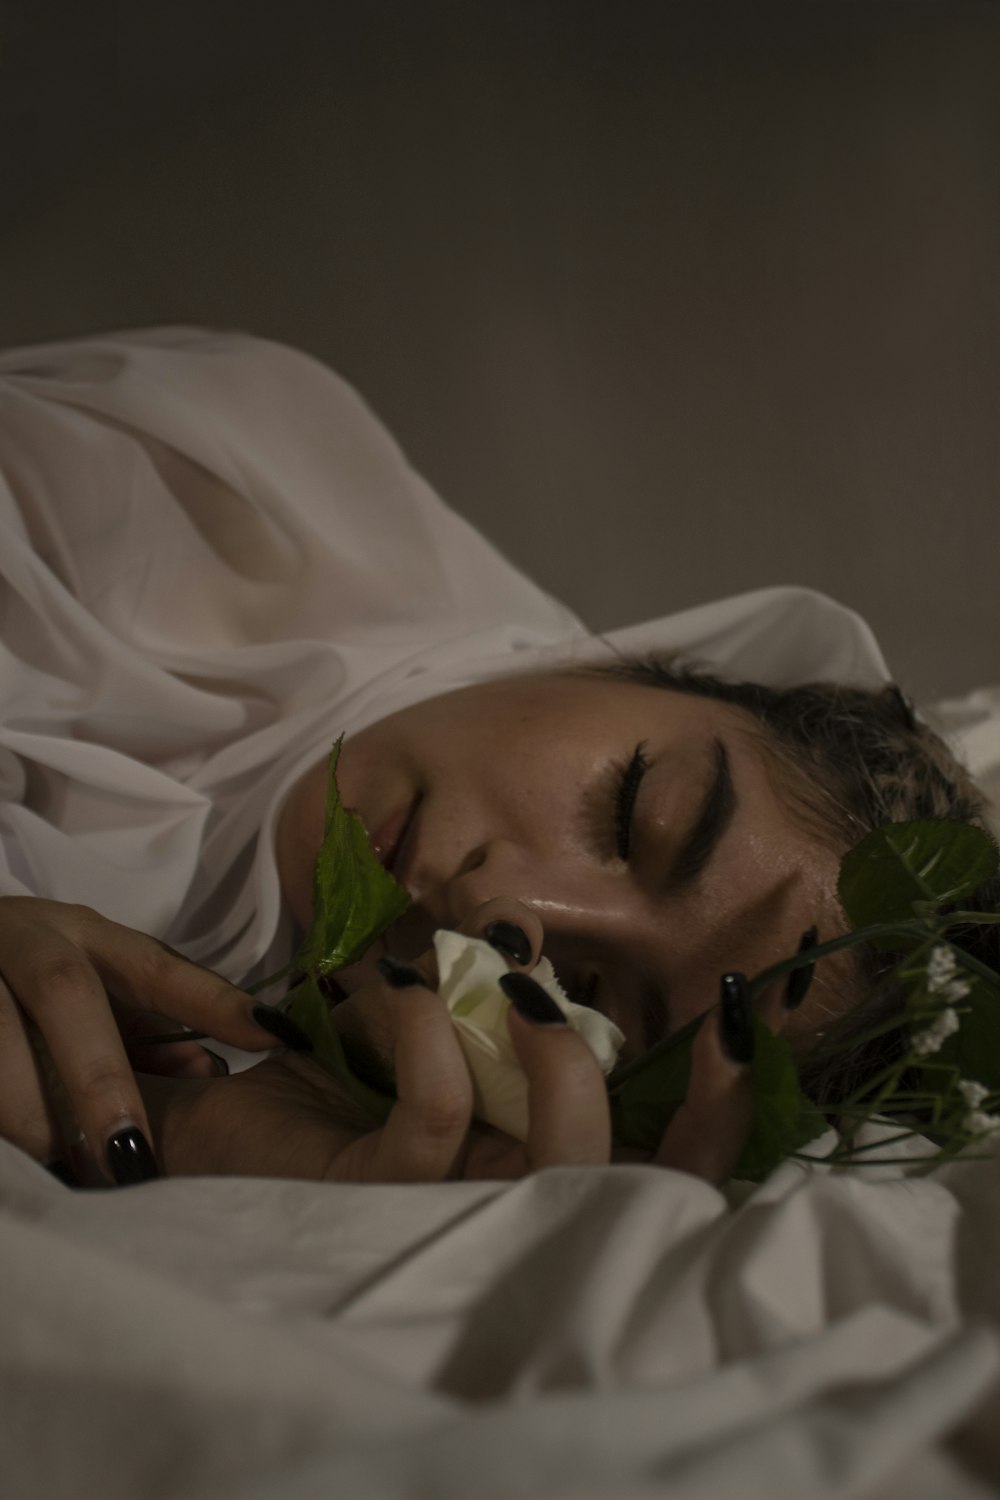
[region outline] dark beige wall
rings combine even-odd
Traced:
[[[858,607],[874,625],[904,688],[931,698],[1000,680],[1000,338],[1000,6],[991,3],[681,4],[571,0],[391,0],[344,4],[25,0],[0,11],[0,344],[175,320],[247,329],[306,347],[356,383],[440,492],[598,629],[766,584],[807,583]]]

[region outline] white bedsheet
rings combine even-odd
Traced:
[[[0,1470],[4,1500],[218,1500],[222,1497],[478,1500],[648,1496],[962,1500],[997,1493],[989,1477],[1000,1478],[1000,1204],[996,1162],[954,1164],[928,1180],[891,1165],[847,1174],[787,1163],[761,1188],[735,1184],[725,1195],[689,1176],[647,1166],[552,1169],[517,1182],[357,1188],[261,1179],[173,1179],[115,1192],[71,1192],[15,1149],[0,1143]]]

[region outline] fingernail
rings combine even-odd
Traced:
[[[207,1048],[201,1049],[212,1059],[217,1076],[228,1076],[231,1071],[227,1062],[224,1058]]]
[[[719,1036],[724,1050],[733,1063],[745,1065],[752,1061],[754,1053],[753,1019],[748,985],[745,977],[740,971],[722,975],[720,985]]]
[[[558,1005],[536,981],[526,974],[512,971],[499,979],[499,986],[521,1016],[534,1024],[551,1026],[568,1024],[566,1017]]]
[[[815,961],[791,972],[783,1001],[785,1010],[794,1010],[802,1003],[810,987],[815,969]],[[798,949],[800,953],[816,944],[819,929],[814,925],[802,935]]]
[[[109,1168],[118,1185],[131,1185],[159,1178],[160,1173],[151,1149],[144,1135],[136,1126],[129,1126],[119,1131],[107,1140],[106,1155]]]
[[[312,1043],[298,1025],[282,1012],[274,1008],[261,1004],[251,1007],[251,1015],[256,1024],[275,1037],[290,1049],[297,1051],[313,1051]]]
[[[528,964],[532,956],[531,944],[525,932],[514,924],[504,920],[497,920],[490,923],[484,930],[484,937],[494,948],[510,957],[519,964]]]
[[[394,988],[403,988],[426,984],[425,976],[414,966],[385,955],[377,961],[376,966],[386,981]]]

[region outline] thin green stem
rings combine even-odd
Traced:
[[[881,1158],[868,1159],[855,1163],[850,1159],[835,1163],[839,1166],[860,1166],[883,1165],[904,1165],[908,1167],[912,1164],[923,1162],[935,1162],[941,1165],[945,1160],[952,1159],[952,1155],[943,1151],[935,1155],[925,1157]],[[811,1157],[804,1153],[794,1152],[790,1153],[794,1158],[815,1163],[826,1163],[830,1158]],[[996,1161],[996,1156],[990,1155],[962,1157],[961,1161]]]
[[[192,1041],[199,1041],[205,1039],[210,1039],[211,1033],[191,1031],[156,1035],[151,1035],[125,1040],[124,1045],[127,1050],[150,1045],[164,1045]]]
[[[850,1154],[858,1154],[882,1148],[901,1140],[913,1139],[922,1134],[920,1130],[906,1130],[898,1134],[865,1145],[853,1147]],[[831,1159],[837,1159],[837,1149],[832,1154]]]
[[[258,981],[253,985],[246,988],[245,993],[249,995],[255,995],[287,975],[294,969],[294,959],[281,970]]]
[[[827,955],[875,937],[893,934],[924,936],[927,929],[926,922],[913,919],[890,923],[871,924],[798,953],[792,957],[781,961],[762,971],[749,981],[752,998],[756,997],[777,978]]]

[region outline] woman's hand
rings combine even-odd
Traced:
[[[613,1151],[605,1080],[589,1046],[567,1025],[534,1021],[513,1001],[508,1017],[511,1039],[528,1079],[529,1129],[524,1143],[473,1119],[472,1083],[451,1018],[435,991],[435,956],[431,949],[401,974],[372,981],[333,1010],[338,1029],[394,1069],[398,1098],[385,1124],[374,1128],[334,1080],[304,1053],[288,1052],[232,1078],[167,1085],[152,1081],[166,1167],[170,1173],[244,1174],[355,1182],[406,1182],[514,1178],[546,1166],[651,1160],[637,1153]],[[717,1007],[700,1029],[693,1050],[688,1100],[675,1114],[651,1162],[692,1173],[718,1185],[727,1180],[744,1147],[752,1116],[751,1068],[733,1061],[722,1043]],[[491,901],[461,930],[484,936],[499,913]],[[772,992],[757,1012],[776,1030],[783,1023],[781,1000]],[[514,967],[529,972],[541,947],[532,942],[532,959]],[[552,1002],[537,985],[540,1011]]]
[[[105,1179],[115,1181],[105,1155],[109,1139],[133,1125],[151,1142],[150,1126],[132,1067],[190,1076],[214,1073],[213,1058],[194,1042],[140,1048],[130,1059],[124,1046],[128,1038],[178,1029],[178,1022],[250,1051],[274,1047],[276,1040],[253,1022],[250,998],[221,977],[186,960],[154,938],[115,923],[86,907],[31,897],[1,897],[0,902],[0,1135],[41,1161],[75,1159],[79,1131]]]

